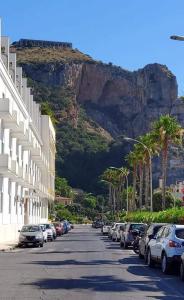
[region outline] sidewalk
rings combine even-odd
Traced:
[[[5,251],[14,250],[17,246],[18,243],[15,241],[16,242],[9,241],[11,242],[1,243],[0,244],[0,251]]]

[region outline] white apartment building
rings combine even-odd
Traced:
[[[23,224],[48,222],[48,208],[49,202],[54,201],[55,163],[55,130],[49,117],[45,115],[41,115],[39,105],[33,101],[33,97],[31,94],[31,90],[27,85],[27,79],[22,77],[22,69],[16,66],[16,53],[10,53],[9,37],[1,37],[0,58],[0,243],[13,241],[17,240],[19,230]]]

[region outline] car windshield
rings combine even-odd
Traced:
[[[20,231],[23,232],[35,232],[40,231],[40,227],[38,226],[23,226],[22,230]]]
[[[180,228],[182,229],[176,229],[175,234],[177,238],[184,239],[184,228]]]

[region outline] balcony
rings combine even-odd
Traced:
[[[0,115],[3,119],[4,124],[5,128],[8,128],[12,130],[12,132],[20,130],[19,129],[19,123],[20,125],[19,121],[18,112],[13,110],[11,111],[13,112],[10,111],[6,113],[2,112],[1,111]],[[10,107],[7,109],[10,110],[11,108],[11,103],[10,105],[9,103]],[[1,106],[1,100],[0,102],[0,108]]]
[[[10,99],[6,98],[1,98],[0,101],[0,117],[2,118],[6,118],[7,120],[11,120],[12,118],[13,110],[12,105],[12,101],[11,103]]]
[[[16,160],[12,160],[11,163],[11,169],[12,173],[16,176],[18,176],[18,164]]]
[[[30,150],[33,146],[33,140],[31,134],[32,133],[28,130],[26,130],[24,134],[19,137],[20,144],[24,147],[25,150]]]
[[[9,154],[0,154],[0,174],[2,174],[6,176],[7,175],[8,177],[9,173],[11,173],[12,169],[11,171],[12,162],[11,157],[10,158]]]
[[[13,132],[12,131],[13,136],[21,140],[22,139],[24,139],[26,131],[24,122],[21,121],[19,124],[19,126],[15,126]]]

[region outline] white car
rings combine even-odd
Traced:
[[[173,225],[169,224],[171,225],[166,225],[161,227],[154,238],[149,241],[147,252],[147,262],[150,267],[153,267],[156,262],[161,263],[162,271],[162,272],[166,274],[170,272],[173,264],[179,264],[181,260],[181,256],[184,251],[184,225]]]
[[[123,224],[121,223],[115,222],[117,223],[113,223],[115,224],[110,228],[110,230],[109,234],[108,234],[111,239],[113,239],[114,231],[116,230],[117,226]]]
[[[44,241],[46,244],[47,240],[47,232],[45,226],[46,225],[40,225],[41,228],[43,233]]]
[[[53,241],[54,237],[53,236],[53,231],[51,225],[52,224],[39,224],[45,226],[45,229],[47,233],[47,241]]]
[[[115,228],[112,233],[112,240],[117,242],[120,241],[120,230],[124,230],[125,224],[126,223],[116,223]]]
[[[101,229],[101,231],[103,235],[108,234],[110,227],[110,225],[104,224]]]

